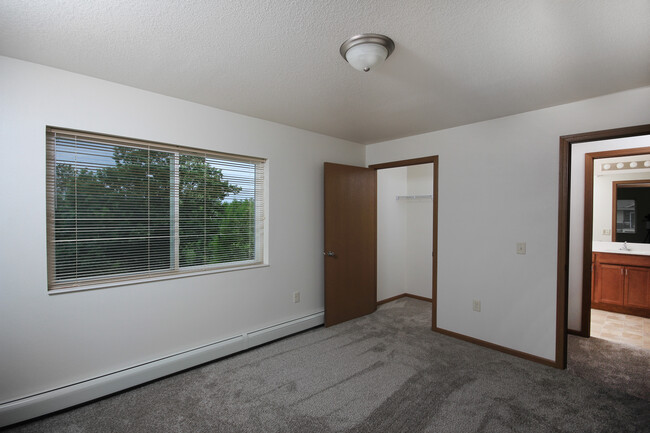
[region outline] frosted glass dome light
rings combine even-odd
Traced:
[[[367,72],[376,65],[382,62],[386,59],[388,52],[384,46],[372,43],[367,43],[354,46],[348,50],[345,57],[349,64],[357,70]]]
[[[389,38],[383,35],[375,34],[360,34],[350,38],[343,43],[340,48],[340,53],[345,60],[353,67],[357,70],[367,72],[388,58],[394,49],[394,42]]]

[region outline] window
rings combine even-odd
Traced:
[[[616,223],[616,233],[635,233],[636,231],[635,225],[636,219],[635,215],[636,205],[635,200],[622,199],[624,200],[617,200]]]
[[[49,289],[59,289],[136,279],[259,264],[263,263],[264,215],[264,174],[265,160],[122,138],[47,127],[48,271]]]

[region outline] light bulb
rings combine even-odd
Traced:
[[[625,165],[621,162],[620,162],[616,164],[616,166],[618,169],[622,169],[624,166]]]
[[[630,168],[636,168],[638,164],[636,163],[638,162],[632,161],[634,162],[630,162]]]
[[[644,167],[650,167],[650,161],[645,161],[644,163]]]
[[[604,164],[603,167],[604,170],[609,170],[611,167],[611,165],[609,164]]]

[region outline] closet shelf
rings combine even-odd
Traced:
[[[404,200],[433,199],[433,195],[429,194],[430,195],[400,195],[396,196],[396,200]]]

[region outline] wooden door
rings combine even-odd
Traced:
[[[372,169],[329,163],[325,163],[324,170],[325,198],[325,326],[330,326],[374,312],[376,308],[376,229],[376,198],[377,190],[376,171]]]
[[[596,292],[597,296],[596,302],[613,304],[618,305],[623,305],[624,297],[624,283],[625,279],[623,266],[606,264],[599,264],[599,272]]]
[[[642,267],[626,267],[626,273],[627,277],[626,282],[625,305],[627,306],[645,308],[650,308],[650,269]]]

